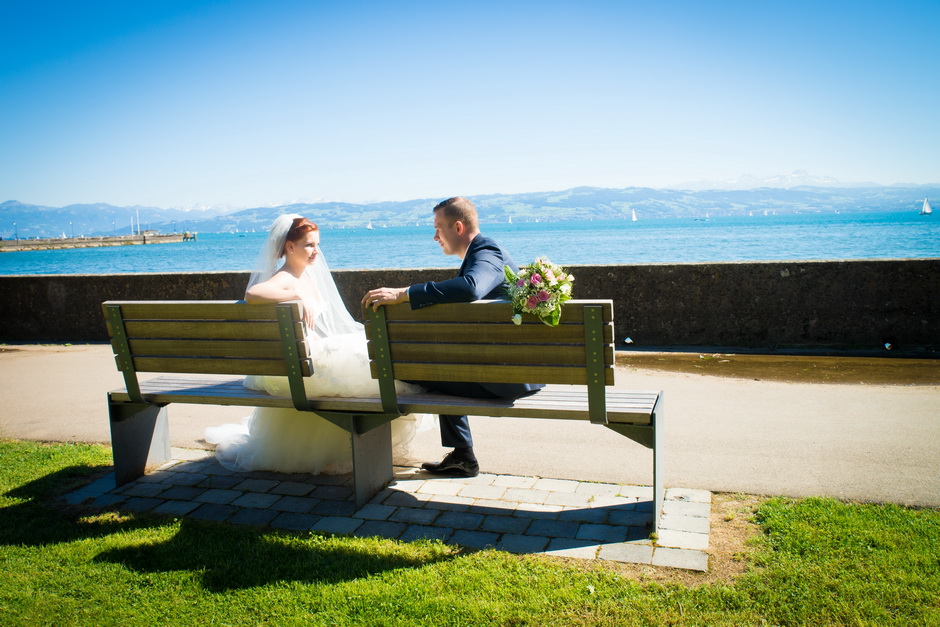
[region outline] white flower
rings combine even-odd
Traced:
[[[517,325],[521,325],[521,314],[515,314],[512,318],[513,323]]]

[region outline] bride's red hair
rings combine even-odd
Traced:
[[[287,233],[284,248],[281,252],[282,256],[285,254],[287,242],[296,242],[302,240],[308,232],[318,231],[319,227],[314,223],[304,217],[293,218],[292,223]]]

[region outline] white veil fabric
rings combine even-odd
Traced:
[[[206,429],[206,442],[216,445],[216,457],[225,468],[238,471],[265,470],[334,474],[351,471],[351,453],[349,435],[322,417],[292,409],[258,408],[241,424],[230,424]],[[303,291],[312,295],[303,305],[314,310],[314,326],[310,335],[314,375],[304,380],[307,397],[314,398],[330,396],[354,397],[379,395],[378,381],[372,378],[363,326],[352,318],[343,302],[322,252],[301,277],[311,289]],[[248,288],[271,278],[280,268],[281,255],[291,223],[299,214],[283,214],[276,219],[256,261]],[[432,428],[435,420],[429,415],[408,415],[392,421],[393,454],[397,457],[408,457],[407,446],[417,432]],[[269,376],[247,376],[244,382],[245,387],[280,397],[291,397],[287,377]],[[400,393],[419,391],[421,387],[396,381]]]

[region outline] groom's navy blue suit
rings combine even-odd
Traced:
[[[503,284],[505,279],[504,266],[509,266],[514,272],[518,272],[518,267],[509,254],[494,241],[478,233],[472,240],[466,252],[457,277],[449,280],[412,285],[408,291],[411,308],[416,309],[440,303],[470,302],[482,299],[500,299],[506,296]],[[429,382],[415,381],[430,390],[452,395],[479,398],[518,398],[543,387],[539,384],[474,383],[452,382]],[[440,415],[442,447],[471,448],[473,444],[467,416]]]

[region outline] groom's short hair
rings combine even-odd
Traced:
[[[479,228],[479,224],[478,215],[475,207],[471,201],[462,197],[454,197],[443,201],[434,207],[433,212],[442,211],[444,216],[453,224],[459,219],[469,231],[474,231]]]

